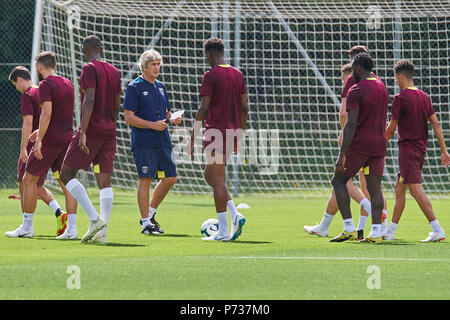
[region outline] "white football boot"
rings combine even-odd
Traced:
[[[90,224],[88,230],[84,236],[81,239],[82,242],[87,242],[87,241],[92,239],[96,233],[103,229],[106,225],[106,223],[103,219],[100,215],[98,219],[94,221],[90,221]]]
[[[440,229],[442,230],[436,233],[434,232],[430,232],[429,231],[428,236],[426,239],[419,241],[422,242],[442,242],[446,239],[446,235],[444,231],[444,230]]]
[[[237,213],[234,220],[231,225],[230,239],[232,240],[236,240],[241,234],[242,233],[242,229],[246,221],[245,217],[242,214],[238,213]]]
[[[217,234],[207,237],[203,237],[202,240],[207,241],[230,241],[230,236],[227,234],[223,234],[217,233]]]
[[[65,231],[65,232],[59,236],[56,237],[56,239],[61,240],[74,240],[78,239],[78,237],[77,230],[69,230],[67,227]]]
[[[386,230],[383,234],[382,232],[382,239],[387,241],[391,241],[395,240],[395,235],[392,233],[388,233]]]
[[[5,232],[5,236],[7,237],[16,238],[33,238],[34,234],[34,233],[33,229],[29,230],[25,230],[21,224],[18,228],[12,231]]]
[[[311,235],[316,235],[320,237],[328,237],[328,230],[322,230],[320,229],[318,224],[314,226],[308,226],[306,225],[303,227],[304,231]]]
[[[90,243],[107,243],[106,230],[105,228],[95,234],[91,239],[86,242]]]

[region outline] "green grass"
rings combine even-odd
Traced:
[[[208,196],[169,195],[158,211],[158,220],[167,234],[151,237],[140,234],[140,229],[137,203],[134,196],[116,195],[108,233],[108,245],[82,244],[78,241],[55,241],[55,219],[49,208],[39,201],[34,224],[35,237],[31,239],[10,239],[0,235],[0,299],[263,299],[449,299],[450,249],[448,243],[421,243],[431,228],[415,202],[409,198],[404,215],[397,229],[398,240],[377,245],[351,242],[331,243],[327,239],[308,235],[302,230],[302,225],[320,222],[328,199],[324,198],[265,196],[242,196],[235,199],[236,204],[243,202],[248,203],[251,209],[241,210],[248,220],[238,241],[222,243],[202,242],[199,229],[202,221],[215,216],[212,197]],[[16,190],[2,190],[0,194],[0,220],[1,232],[15,229],[22,221],[18,200],[6,199]],[[442,226],[450,232],[449,201],[432,199],[433,207]],[[381,288],[370,290],[367,286],[367,268],[373,265],[379,267]],[[66,269],[73,264],[80,268],[80,289],[68,289],[66,283],[70,275]],[[88,218],[80,207],[77,222],[79,237],[87,230]],[[339,214],[334,220],[330,229],[330,235],[335,236],[342,229],[342,220]],[[98,208],[98,193],[91,192],[94,205]],[[388,209],[392,212],[393,200],[388,199]],[[56,195],[60,204],[64,204],[63,197]],[[364,231],[370,231],[370,218]],[[353,212],[357,213],[357,206],[352,203]],[[354,213],[355,224],[359,217]]]

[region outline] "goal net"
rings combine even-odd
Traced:
[[[89,0],[68,1],[44,0],[38,11],[37,35],[34,45],[41,50],[53,50],[57,56],[57,72],[72,80],[77,92],[79,78],[84,60],[80,49],[84,36],[96,34],[103,40],[104,59],[116,66],[121,72],[123,88],[139,75],[138,58],[144,50],[153,48],[162,54],[163,62],[159,79],[165,83],[174,110],[185,110],[183,124],[179,127],[169,127],[177,163],[178,183],[174,186],[175,191],[187,193],[211,192],[203,178],[204,162],[199,141],[193,160],[187,155],[186,147],[200,99],[198,95],[203,73],[209,69],[202,47],[204,40],[216,35],[224,40],[227,62],[243,71],[248,89],[249,119],[242,150],[226,165],[229,188],[234,194],[254,192],[258,193],[306,190],[329,190],[338,151],[337,138],[340,130],[338,114],[342,88],[340,69],[348,60],[347,50],[355,45],[367,45],[375,62],[374,72],[384,81],[389,90],[389,117],[393,97],[399,90],[395,82],[392,67],[397,60],[404,58],[412,60],[417,69],[415,84],[430,95],[449,146],[450,142],[449,91],[450,5],[447,1],[166,1]],[[121,113],[117,128],[117,150],[113,183],[115,187],[135,189],[137,176],[130,147],[130,129]],[[450,192],[449,173],[440,163],[440,149],[430,127],[430,138],[423,174],[423,186],[429,192],[444,194]],[[383,186],[385,190],[393,190],[398,170],[396,137],[389,142]],[[83,177],[85,184],[95,186],[92,170]],[[77,96],[75,127],[79,124],[79,95],[76,91]]]

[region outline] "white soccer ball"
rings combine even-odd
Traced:
[[[219,223],[217,219],[214,219],[212,218],[205,221],[204,221],[201,227],[201,234],[204,236],[209,237],[218,233],[219,227]]]

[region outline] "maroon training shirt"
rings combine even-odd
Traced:
[[[66,78],[59,76],[50,76],[39,83],[39,93],[41,106],[44,102],[48,101],[52,102],[52,110],[50,122],[42,143],[47,146],[53,148],[65,147],[69,144],[72,138],[73,134],[74,97],[74,91],[72,83]]]
[[[29,115],[33,116],[32,132],[39,128],[39,119],[41,111],[40,106],[39,88],[36,86],[32,86],[27,89],[21,96],[21,111],[22,117]]]
[[[359,110],[359,114],[355,134],[349,148],[351,151],[366,155],[375,156],[384,156],[386,153],[386,125],[388,101],[388,91],[384,84],[381,80],[374,78],[365,78],[350,88],[347,98],[347,111],[352,110]]]
[[[211,97],[211,103],[205,123],[206,130],[212,128],[221,130],[228,129],[240,129],[240,99],[241,95],[247,92],[245,81],[241,72],[237,69],[228,65],[219,65],[204,73],[200,90],[200,96],[206,96]]]
[[[411,87],[403,90],[395,96],[393,101],[391,119],[398,120],[398,144],[409,142],[417,146],[424,154],[426,151],[428,139],[428,118],[435,113],[431,103],[430,97],[424,92],[414,87]]]
[[[341,94],[341,97],[346,98],[348,94],[348,92],[350,89],[355,83],[353,79],[353,75],[351,73],[346,80],[346,82],[343,90]],[[380,80],[378,76],[377,76],[373,73],[372,72],[373,77],[379,80]]]
[[[116,125],[114,119],[114,113],[116,101],[116,95],[121,93],[121,83],[119,70],[110,64],[104,61],[93,60],[83,66],[80,81],[81,101],[84,101],[84,93],[86,89],[91,88],[95,89],[95,99],[94,106],[86,134],[90,136],[94,136],[98,138],[108,138],[116,135]]]

